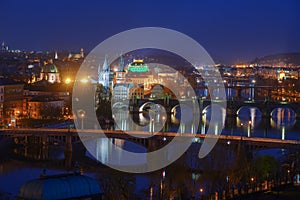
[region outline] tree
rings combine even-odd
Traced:
[[[97,84],[96,89],[95,95],[96,105],[96,113],[98,117],[111,120],[112,118],[111,99],[112,95],[111,94],[110,88],[106,87],[102,87],[104,86],[101,84]]]
[[[273,157],[268,155],[264,155],[266,156],[261,156],[257,157],[254,163],[254,167],[257,177],[263,181],[276,176],[278,171],[279,171],[280,166],[278,161]]]

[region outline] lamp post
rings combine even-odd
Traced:
[[[204,189],[202,188],[200,188],[199,192],[200,190],[200,199],[203,200],[203,195]]]
[[[84,129],[84,120],[85,114],[83,113],[80,114],[81,122],[81,129]]]
[[[244,124],[242,123],[240,124],[241,130],[240,135],[241,133],[241,140],[243,136],[243,133],[244,129],[243,131],[244,126],[243,128]]]
[[[84,119],[86,116],[85,115],[85,111],[83,110],[79,110],[78,113],[78,118],[81,118],[81,129],[84,129]]]

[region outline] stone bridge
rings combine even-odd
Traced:
[[[158,104],[164,107],[167,113],[170,114],[174,113],[176,109],[179,105],[196,106],[198,103],[200,114],[204,114],[204,113],[210,106],[213,103],[218,105],[219,104],[227,103],[226,114],[229,116],[235,116],[239,113],[240,109],[246,106],[251,107],[257,108],[261,112],[263,117],[270,117],[272,113],[275,109],[282,108],[288,108],[295,112],[296,117],[300,119],[300,102],[275,102],[264,100],[213,100],[197,98],[198,99],[181,99],[177,100],[169,99],[134,99],[129,101],[123,102],[119,102],[115,103],[116,107],[122,107],[129,110],[132,113],[139,113],[145,111],[152,104]]]
[[[249,149],[255,150],[276,148],[287,149],[300,149],[300,141],[296,140],[286,140],[266,138],[256,138],[240,136],[232,136],[224,135],[216,136],[212,134],[196,134],[184,133],[180,134],[171,132],[161,132],[151,135],[154,133],[139,131],[131,131],[129,135],[120,130],[105,130],[104,132],[107,138],[121,139],[136,143],[145,147],[150,151],[157,149],[165,145],[172,140],[175,136],[179,137],[190,138],[199,143],[203,142],[204,138],[214,138],[218,137],[218,144],[237,146],[242,143]],[[76,129],[4,129],[0,131],[0,140],[11,139],[16,143],[20,143],[24,144],[29,143],[43,144],[41,145],[52,144],[63,145],[66,151],[72,151],[73,144],[80,144],[82,141],[93,140],[100,138],[99,134],[99,130],[80,130],[82,133],[80,138]]]

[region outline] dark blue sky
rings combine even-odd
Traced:
[[[246,60],[265,55],[284,52],[300,52],[300,1],[294,0],[211,0],[184,0],[180,1],[172,0],[125,0],[121,1],[107,0],[74,0],[70,1],[64,0],[0,0],[0,40],[3,40],[14,49],[39,50],[77,50],[81,47],[87,50],[94,48],[97,44],[116,33],[132,28],[148,26],[155,26],[169,28],[185,33],[199,42],[211,55],[215,61],[234,62],[241,60]]]

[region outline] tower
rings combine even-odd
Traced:
[[[126,82],[126,78],[125,77],[126,73],[124,69],[124,62],[123,57],[121,54],[120,56],[118,69],[115,74],[115,83],[124,83]]]
[[[80,50],[80,57],[83,58],[84,58],[84,51],[82,47]]]
[[[124,62],[122,54],[121,53],[119,61],[119,65],[118,68],[119,66],[118,71],[124,71]]]
[[[58,58],[58,54],[56,50],[54,59],[57,60]]]
[[[5,45],[4,40],[1,45],[1,50],[3,51],[7,50],[6,49]]]
[[[110,67],[109,67],[107,58],[106,56],[103,64],[101,69],[101,64],[99,65],[98,70],[98,83],[104,85],[102,86],[107,87],[111,86],[109,84],[110,71]]]

